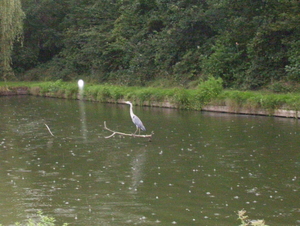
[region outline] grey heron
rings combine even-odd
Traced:
[[[137,134],[135,133],[139,130],[140,133],[140,130],[146,131],[146,129],[143,124],[141,120],[133,113],[133,106],[131,102],[130,101],[126,101],[125,103],[130,105],[130,114],[132,121],[135,125],[137,129],[136,130],[134,134]]]

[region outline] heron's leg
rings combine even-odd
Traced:
[[[137,127],[136,126],[136,130],[134,134],[135,135],[139,128]]]

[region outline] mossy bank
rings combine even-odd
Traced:
[[[222,80],[211,78],[199,84],[196,88],[192,89],[178,88],[136,87],[119,86],[104,84],[86,84],[82,96],[79,95],[79,90],[76,82],[64,82],[60,80],[53,82],[16,82],[0,83],[0,95],[30,95],[59,98],[76,99],[81,99],[89,101],[107,102],[114,103],[121,103],[125,100],[130,100],[137,105],[176,108],[183,109],[212,111],[232,113],[249,114],[300,118],[298,112],[300,109],[300,93],[279,93],[229,90],[223,90],[222,85]]]

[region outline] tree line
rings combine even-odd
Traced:
[[[51,0],[21,0],[22,8],[26,15],[24,22],[24,34],[23,43],[16,42],[13,49],[12,60],[13,71],[18,79],[35,80],[72,80],[82,76],[93,81],[114,83],[128,85],[145,85],[149,81],[164,79],[184,83],[209,77],[222,78],[225,87],[230,88],[256,89],[278,81],[291,82],[300,82],[300,2],[296,0],[63,0],[59,1]]]

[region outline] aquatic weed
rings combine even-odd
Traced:
[[[248,216],[247,217],[246,212],[243,208],[243,210],[238,211],[238,218],[241,222],[240,226],[269,226],[267,225],[266,225],[264,220],[250,220]]]
[[[37,211],[38,219],[32,220],[34,219],[29,218],[25,224],[20,224],[22,223],[17,222],[13,225],[18,226],[22,225],[27,226],[55,226],[55,222],[56,222],[55,218],[49,216],[45,216],[42,211]],[[65,226],[70,225],[67,223],[65,223],[61,226]],[[0,226],[2,226],[2,224],[0,224]]]

